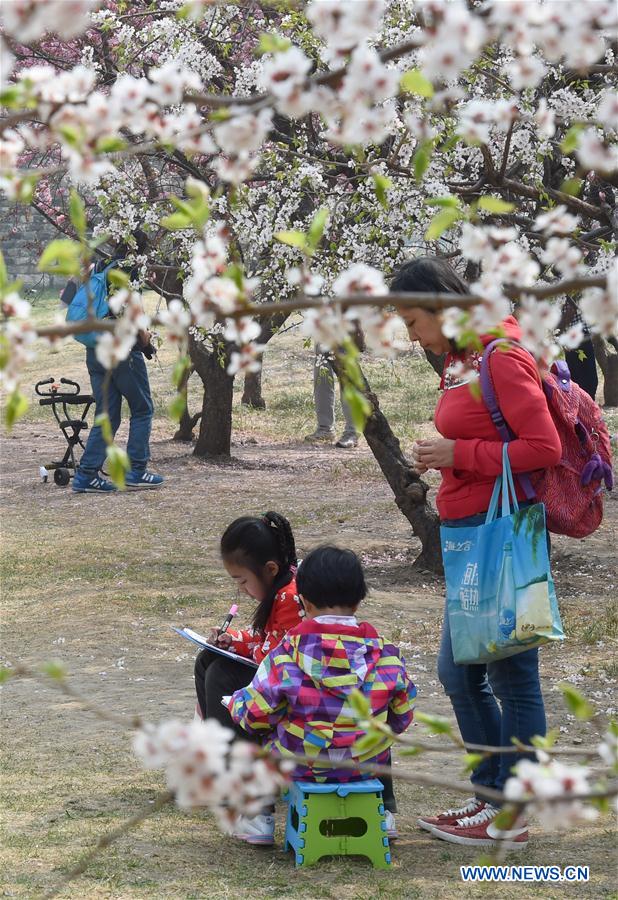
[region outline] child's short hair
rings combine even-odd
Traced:
[[[338,606],[355,608],[367,594],[367,588],[361,563],[356,554],[348,549],[342,549],[332,545],[323,545],[310,552],[300,565],[296,581],[298,591],[314,606],[320,609]]]

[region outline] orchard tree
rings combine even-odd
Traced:
[[[436,570],[440,563],[436,515],[426,501],[427,487],[408,463],[360,369],[352,337],[360,326],[371,353],[396,354],[399,320],[387,310],[394,301],[445,309],[443,332],[464,347],[498,324],[516,302],[525,344],[545,367],[564,348],[578,347],[584,332],[579,323],[556,335],[564,296],[573,294],[601,349],[611,403],[614,341],[618,320],[615,186],[618,163],[618,102],[615,92],[616,4],[602,0],[536,3],[514,0],[494,3],[314,0],[307,4],[189,2],[69,2],[18,0],[3,6],[5,72],[1,186],[14,201],[32,203],[66,234],[43,252],[40,270],[83,277],[101,242],[129,239],[138,226],[149,234],[148,253],[135,257],[143,280],[166,300],[157,318],[180,351],[174,379],[181,389],[173,414],[182,416],[190,366],[205,383],[197,453],[229,455],[233,377],[257,370],[265,342],[293,310],[303,310],[302,332],[336,354],[344,389],[400,507],[423,542],[420,563]],[[387,277],[400,262],[417,252],[447,255],[471,283],[469,297],[388,296]],[[8,421],[23,409],[18,373],[37,333],[18,287],[3,276],[3,376],[9,391]],[[135,288],[124,283],[114,302],[127,311],[115,326],[101,321],[97,357],[109,368],[128,354],[142,309]],[[49,339],[59,339],[73,328],[42,330]],[[185,412],[183,434],[192,423]]]

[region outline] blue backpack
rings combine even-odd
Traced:
[[[107,273],[110,268],[118,264],[114,260],[99,272],[94,271],[90,276],[88,281],[84,283],[79,287],[69,305],[66,316],[66,322],[78,322],[87,319],[89,310],[89,297],[92,315],[97,318],[104,318],[111,314],[107,300],[108,294]],[[94,331],[74,335],[75,340],[87,347],[92,347],[96,345],[99,333]]]

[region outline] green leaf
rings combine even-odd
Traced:
[[[192,227],[191,217],[183,213],[178,212],[165,217],[160,220],[160,224],[167,230],[174,231],[184,230]]]
[[[580,124],[576,124],[569,128],[562,140],[560,146],[561,151],[565,154],[569,154],[575,151],[579,144],[579,138],[584,129],[584,126]]]
[[[423,751],[423,749],[419,747],[407,747],[407,748],[399,750],[398,755],[402,756],[411,757],[420,755]]]
[[[434,715],[424,713],[420,711],[415,711],[415,720],[426,725],[428,733],[437,734],[445,734],[452,737],[453,733],[451,724],[446,718]]]
[[[352,384],[347,384],[344,388],[343,393],[344,399],[348,404],[354,425],[358,431],[363,432],[367,420],[371,414],[372,410],[371,404],[365,396],[356,388]]]
[[[41,667],[42,672],[52,679],[60,681],[66,677],[66,670],[63,664],[58,661],[46,661]]]
[[[434,88],[431,82],[423,74],[419,69],[411,69],[404,73],[400,79],[400,88],[402,92],[415,94],[427,98],[433,97],[434,93]]]
[[[6,683],[12,676],[13,678],[15,674],[14,670],[9,667],[5,666],[0,666],[0,685]]]
[[[373,173],[372,176],[377,200],[384,209],[388,209],[388,204],[387,191],[391,188],[393,183],[391,179],[379,173]]]
[[[0,295],[2,295],[6,288],[9,282],[8,275],[8,271],[5,262],[4,257],[0,249]]]
[[[102,413],[95,417],[94,424],[100,427],[104,441],[108,445],[113,442],[113,437],[109,415],[106,413]]]
[[[581,194],[584,183],[583,179],[574,177],[563,181],[560,187],[560,191],[570,196],[578,197]]]
[[[516,208],[515,204],[505,201],[498,197],[492,196],[482,196],[478,201],[478,207],[486,211],[494,213],[507,213],[511,212]]]
[[[383,744],[385,740],[384,736],[379,732],[375,731],[371,731],[361,737],[352,745],[351,750],[352,755],[356,757],[371,751],[381,744]]]
[[[328,207],[321,207],[314,216],[310,225],[307,236],[307,240],[310,247],[314,250],[318,247],[323,235],[329,216],[329,211]]]
[[[44,250],[36,267],[39,271],[70,276],[79,276],[81,269],[81,247],[77,242],[67,239],[53,240]]]
[[[425,234],[425,240],[430,241],[435,240],[439,237],[457,221],[461,218],[462,213],[459,209],[451,208],[447,208],[440,211],[432,220]]]
[[[174,387],[178,388],[186,371],[191,366],[191,361],[189,355],[183,355],[177,359],[173,367],[171,380]]]
[[[118,136],[103,136],[98,139],[95,146],[96,153],[111,153],[124,150],[127,146],[127,142]]]
[[[230,263],[223,272],[223,277],[226,277],[232,281],[238,289],[240,291],[242,291],[244,282],[244,272],[242,267],[237,263]]]
[[[531,745],[539,749],[551,749],[555,744],[559,733],[557,728],[552,728],[545,736],[535,735],[531,737],[530,742]]]
[[[64,143],[73,148],[79,148],[83,141],[83,135],[75,126],[66,124],[58,127],[57,130],[64,140]]]
[[[24,415],[28,408],[29,404],[28,400],[19,390],[15,389],[9,396],[5,408],[5,424],[7,430],[11,430],[16,421]]]
[[[283,52],[293,46],[289,39],[273,33],[261,33],[258,45],[255,50],[256,55],[263,55],[269,53]]]
[[[412,161],[416,182],[420,183],[430,164],[433,151],[433,141],[424,141],[418,148],[415,153]]]
[[[107,274],[108,281],[113,287],[126,288],[130,283],[129,274],[118,269],[110,269]]]
[[[87,223],[86,221],[85,206],[81,198],[75,189],[71,189],[70,193],[69,208],[69,217],[79,236],[83,240],[85,237]]]
[[[446,208],[460,208],[460,201],[458,197],[446,196],[442,197],[431,198],[424,201],[427,206]]]
[[[368,699],[357,689],[353,689],[349,695],[349,703],[359,719],[369,719],[371,716],[371,708]]]
[[[506,807],[505,806],[493,820],[493,826],[498,829],[507,831],[511,829],[515,823],[518,817],[517,811],[512,808]]]
[[[462,773],[466,774],[474,770],[484,759],[484,754],[469,752],[470,753],[465,753],[463,759],[464,765]]]
[[[179,422],[187,406],[187,401],[186,392],[177,393],[168,406],[168,414],[172,421]]]
[[[567,682],[562,682],[557,685],[563,696],[566,704],[570,712],[579,720],[585,721],[590,719],[594,716],[595,712],[593,707],[587,699],[571,684]]]
[[[288,231],[282,231],[275,233],[274,238],[280,242],[290,246],[299,248],[305,253],[309,254],[311,249],[307,241],[305,234],[299,231],[293,230]]]
[[[106,467],[113,483],[121,490],[125,489],[126,478],[126,474],[130,469],[130,462],[126,452],[114,444],[108,444],[106,452]]]

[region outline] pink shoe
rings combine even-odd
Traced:
[[[421,817],[416,820],[419,826],[428,831],[432,831],[435,826],[450,825],[455,825],[458,819],[475,815],[485,807],[485,801],[479,799],[475,797],[471,797],[466,801],[462,807],[455,809],[450,809],[434,817]]]
[[[493,847],[500,846],[510,850],[517,850],[525,848],[528,842],[528,830],[527,823],[519,820],[508,830],[499,829],[493,821],[501,811],[487,803],[482,810],[473,816],[460,819],[453,825],[432,826],[431,832],[435,837],[452,843],[480,847]]]

